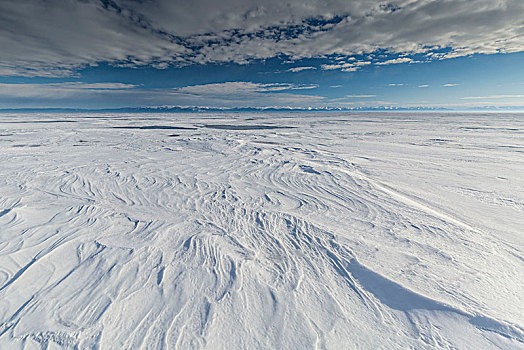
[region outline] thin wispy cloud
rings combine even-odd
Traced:
[[[426,88],[430,86],[427,84],[423,84],[418,86],[420,88]]]
[[[8,99],[13,100],[30,98],[34,101],[54,100],[52,101],[86,99],[96,97],[103,101],[108,101],[121,98],[135,99],[151,104],[194,105],[235,106],[263,106],[272,105],[276,106],[315,105],[324,101],[326,97],[315,95],[304,95],[299,92],[315,89],[319,86],[312,84],[272,83],[233,82],[184,86],[180,88],[168,89],[138,89],[138,85],[117,83],[98,83],[90,84],[73,82],[75,83],[22,84],[0,84],[0,99]]]
[[[300,85],[281,83],[267,83],[267,84],[247,82],[227,82],[223,83],[195,85],[174,89],[170,94],[172,98],[180,104],[196,105],[205,101],[206,105],[221,106],[238,106],[242,107],[249,106],[288,106],[303,105],[316,106],[324,101],[326,97],[315,95],[305,95],[294,91],[300,90],[311,90],[318,87],[315,85]]]
[[[377,96],[375,95],[367,95],[363,94],[365,95],[347,95],[344,97],[351,98],[372,98]]]
[[[109,94],[126,93],[135,89],[139,85],[118,83],[93,83],[71,82],[65,83],[48,83],[44,84],[40,83],[27,84],[21,83],[0,83],[0,96],[15,98],[37,98],[60,99],[67,97],[78,95]]]
[[[316,105],[324,101],[325,97],[312,94],[307,96],[296,91],[300,91],[316,89],[318,86],[314,84],[270,83],[261,83],[232,81],[232,82],[192,85],[174,89],[170,93],[171,97],[180,104],[196,105],[205,101],[206,105],[223,106],[279,106],[302,105]]]
[[[264,83],[242,82],[225,82],[223,83],[218,83],[197,85],[193,85],[174,89],[174,91],[181,93],[215,94],[225,95],[226,94],[233,94],[257,92],[273,92],[291,90],[306,90],[318,88],[318,85],[312,84],[304,85],[306,84],[278,83]]]
[[[524,99],[524,95],[491,95],[489,96],[475,96],[463,97],[460,99],[467,100],[473,100],[492,99],[513,99],[515,98]]]
[[[454,87],[459,85],[460,84],[451,83],[447,83],[442,85],[444,87]]]

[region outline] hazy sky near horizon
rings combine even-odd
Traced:
[[[401,0],[395,1],[349,0],[301,0],[275,1],[226,0],[222,1],[140,0],[1,0],[0,8],[0,108],[25,107],[84,107],[93,108],[166,105],[224,106],[326,106],[339,107],[380,106],[441,106],[445,107],[498,106],[524,106],[524,0]]]

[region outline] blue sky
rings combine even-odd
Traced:
[[[291,1],[285,6],[280,1],[225,1],[220,3],[198,0],[190,3],[179,1],[29,1],[22,3],[12,0],[4,0],[0,5],[0,46],[10,49],[0,51],[0,108],[35,107],[63,107],[96,108],[168,105],[232,107],[255,106],[343,107],[412,106],[463,108],[489,106],[524,106],[524,3],[518,0],[488,1],[481,0],[460,1],[404,0],[393,2],[359,1]]]

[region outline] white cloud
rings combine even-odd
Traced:
[[[389,84],[387,85],[389,86],[393,86],[391,87],[396,86],[405,86],[405,84],[401,83],[391,83]]]
[[[325,64],[320,67],[324,70],[337,70],[339,69],[344,72],[352,72],[357,71],[360,67],[368,65],[372,64],[371,63],[370,61],[354,61],[354,58],[353,60],[351,60],[355,62],[343,62],[331,64]]]
[[[316,70],[316,67],[304,66],[302,67],[294,67],[287,70],[287,71],[292,72],[299,72],[307,70]]]
[[[444,87],[454,87],[459,85],[460,84],[450,83],[448,83],[446,84],[441,85]]]
[[[64,0],[48,1],[31,1],[1,0],[0,8],[0,47],[7,48],[0,51],[0,74],[6,75],[49,76],[64,76],[72,73],[75,68],[102,62],[127,61],[136,65],[152,63],[169,55],[177,57],[187,51],[183,46],[171,41],[152,29],[138,25],[130,19],[131,14],[109,9],[103,9],[100,4],[93,1],[68,1]]]
[[[353,63],[355,64],[353,65],[358,66],[364,66],[369,65],[372,63],[369,61],[358,61]]]
[[[237,81],[235,82],[229,82],[194,85],[173,89],[178,93],[185,93],[192,94],[196,93],[200,95],[209,94],[216,94],[220,95],[233,94],[245,94],[265,92],[275,92],[289,90],[298,90],[313,89],[318,87],[318,85],[302,85],[287,83],[264,83],[242,82]]]
[[[423,84],[418,86],[420,88],[426,88],[430,86],[427,84]]]
[[[376,95],[346,95],[347,98],[371,98],[376,97]]]
[[[347,69],[348,68],[355,68],[354,64],[352,63],[342,63],[338,64],[325,64],[320,67],[324,70],[326,70]]]
[[[391,59],[386,61],[374,63],[377,65],[385,65],[394,64],[407,63],[411,63],[416,62],[412,59],[407,57],[400,57],[402,58]]]
[[[492,95],[488,96],[480,96],[462,97],[461,99],[467,100],[488,99],[506,99],[519,98],[524,99],[524,95]]]
[[[199,0],[190,1],[174,0],[136,1],[119,0],[105,1],[85,0],[79,1],[1,0],[0,5],[0,63],[0,75],[60,76],[73,74],[78,67],[91,65],[101,62],[130,66],[150,65],[160,69],[173,65],[214,62],[234,62],[244,64],[253,59],[262,59],[283,55],[293,60],[312,57],[340,56],[348,65],[350,56],[358,55],[362,57],[377,50],[408,54],[427,53],[439,48],[449,48],[449,51],[428,56],[436,59],[456,57],[479,53],[517,52],[524,51],[524,28],[522,20],[524,0],[465,0],[461,1],[409,0],[396,0],[394,12],[382,2],[367,0],[295,0],[285,1],[225,0],[221,1]],[[379,63],[388,64],[408,62],[411,58],[404,56]],[[338,68],[322,68],[355,71],[360,63],[351,61],[354,65]]]
[[[425,106],[432,107],[436,107],[453,108],[457,109],[459,108],[482,107],[488,107],[490,106],[502,108],[507,107],[519,107],[524,108],[524,102],[520,101],[485,101],[479,100],[479,101],[459,103],[448,103],[428,104]]]
[[[106,105],[110,105],[116,100],[131,101],[130,105],[135,105],[136,101],[146,104],[155,105],[185,105],[200,106],[204,105],[221,107],[250,106],[318,106],[326,101],[325,97],[301,92],[314,90],[319,86],[314,84],[268,83],[236,82],[194,85],[173,89],[149,89],[139,88],[135,85],[116,83],[98,83],[88,84],[75,82],[71,83],[25,84],[0,84],[0,101],[7,101],[11,104],[29,99],[34,102],[51,100],[55,102],[66,101],[75,101],[75,105],[82,105],[94,97]]]
[[[177,101],[190,105],[200,105],[204,100],[207,105],[220,106],[315,106],[324,102],[325,98],[321,96],[292,93],[290,91],[315,89],[318,85],[300,85],[281,83],[274,83],[264,84],[248,82],[227,82],[213,84],[193,85],[175,89],[171,93],[171,97]]]
[[[207,105],[222,106],[281,106],[296,105],[300,106],[309,105],[317,105],[326,99],[322,96],[298,94],[291,91],[316,89],[318,85],[302,85],[287,83],[264,83],[242,82],[229,82],[186,86],[181,88],[174,89],[170,92],[170,96],[181,103],[192,105],[200,105],[204,100]]]
[[[96,94],[111,94],[127,92],[137,87],[137,85],[118,83],[93,83],[70,82],[66,83],[52,83],[32,84],[0,83],[0,96],[5,96],[15,98],[37,98],[60,99],[73,96],[86,96]]]
[[[77,89],[102,90],[114,90],[129,89],[138,87],[138,85],[131,84],[117,83],[92,83],[70,82],[72,83],[67,83],[53,84],[56,86],[60,86],[64,88]],[[51,85],[50,83],[46,85]]]

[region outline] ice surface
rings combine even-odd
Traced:
[[[301,114],[50,115],[0,115],[0,349],[73,348],[341,349],[524,348],[524,114],[397,113]]]

